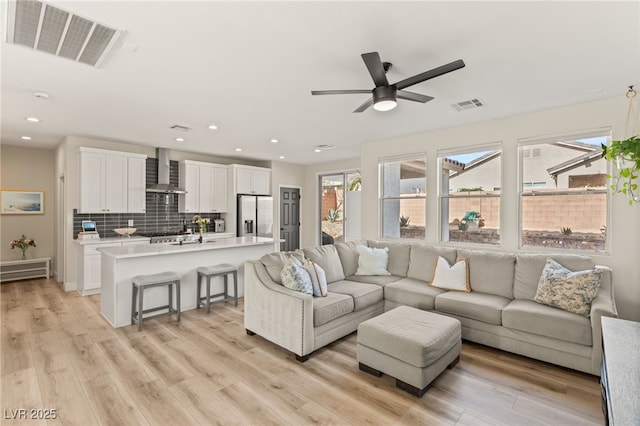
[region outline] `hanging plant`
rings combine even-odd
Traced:
[[[611,186],[612,191],[629,196],[629,202],[630,206],[634,202],[640,202],[640,195],[638,191],[638,179],[640,171],[640,135],[636,135],[624,140],[618,141],[613,141],[610,146],[602,145],[603,158],[612,161],[616,170],[616,174],[608,177],[615,181]]]
[[[610,186],[614,194],[623,194],[629,196],[629,206],[636,202],[640,202],[640,194],[638,190],[638,180],[640,172],[640,135],[637,134],[626,139],[612,141],[611,146],[602,145],[602,157],[607,160],[612,161],[615,168],[615,174],[607,176],[615,182]],[[631,123],[635,115],[633,112],[634,106],[634,99],[638,93],[630,85],[625,95],[629,101],[629,106],[625,128],[625,132],[629,131]],[[637,127],[633,126],[632,134],[637,132]]]

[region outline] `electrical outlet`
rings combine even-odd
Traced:
[[[128,222],[128,227],[133,227],[134,225],[134,221],[133,219],[129,219]]]

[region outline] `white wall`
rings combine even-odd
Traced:
[[[319,176],[322,174],[329,174],[335,172],[340,172],[360,170],[360,159],[356,158],[324,163],[308,166],[305,169],[305,177],[304,182],[301,215],[303,219],[301,230],[301,247],[307,247],[319,245],[319,213],[318,209],[319,195]],[[377,175],[371,180],[366,180],[363,178],[362,188],[376,186]]]
[[[503,177],[501,211],[502,250],[513,252],[520,251],[518,231],[519,203],[517,187],[518,166],[517,143],[519,139],[587,130],[611,126],[614,140],[621,139],[628,104],[624,96],[474,124],[363,144],[361,148],[361,160],[360,165],[363,182],[374,183],[363,185],[362,198],[362,238],[379,238],[380,221],[377,182],[379,158],[421,152],[427,153],[427,212],[426,241],[436,244],[438,239],[437,174],[437,150],[492,143],[498,141],[503,142],[502,173]],[[597,254],[593,256],[597,263],[612,267],[618,309],[621,317],[633,320],[640,320],[640,264],[637,260],[640,249],[640,205],[628,206],[627,199],[622,196],[613,196],[611,203],[610,222],[608,228],[612,251],[608,254]],[[312,177],[308,171],[307,185]]]

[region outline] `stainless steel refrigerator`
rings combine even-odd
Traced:
[[[238,195],[237,202],[237,236],[246,236],[273,237],[273,197],[269,196]]]

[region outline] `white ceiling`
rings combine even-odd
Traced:
[[[316,2],[54,1],[56,6],[126,31],[99,69],[6,42],[1,44],[2,143],[53,149],[67,134],[216,155],[309,164],[359,156],[361,143],[615,96],[623,96],[627,86],[640,83],[640,2],[565,2],[415,2]],[[374,88],[360,53],[378,51],[383,60],[394,63],[388,75],[390,83],[461,58],[467,67],[409,88],[416,92],[436,97],[426,104],[403,101],[391,112],[366,111],[358,115],[352,112],[368,95],[310,96],[310,90]],[[450,105],[477,97],[486,104],[482,108],[458,112]],[[314,154],[313,147],[324,143],[337,146],[332,150]],[[193,128],[186,134],[169,129],[175,123]],[[33,91],[46,91],[51,97],[47,100],[34,98]],[[133,54],[121,48],[124,42],[138,46]],[[25,121],[26,116],[36,116],[43,121],[35,124]],[[212,122],[220,127],[216,132],[206,128]],[[22,135],[32,136],[31,142],[19,140]],[[173,141],[181,135],[186,142]]]

